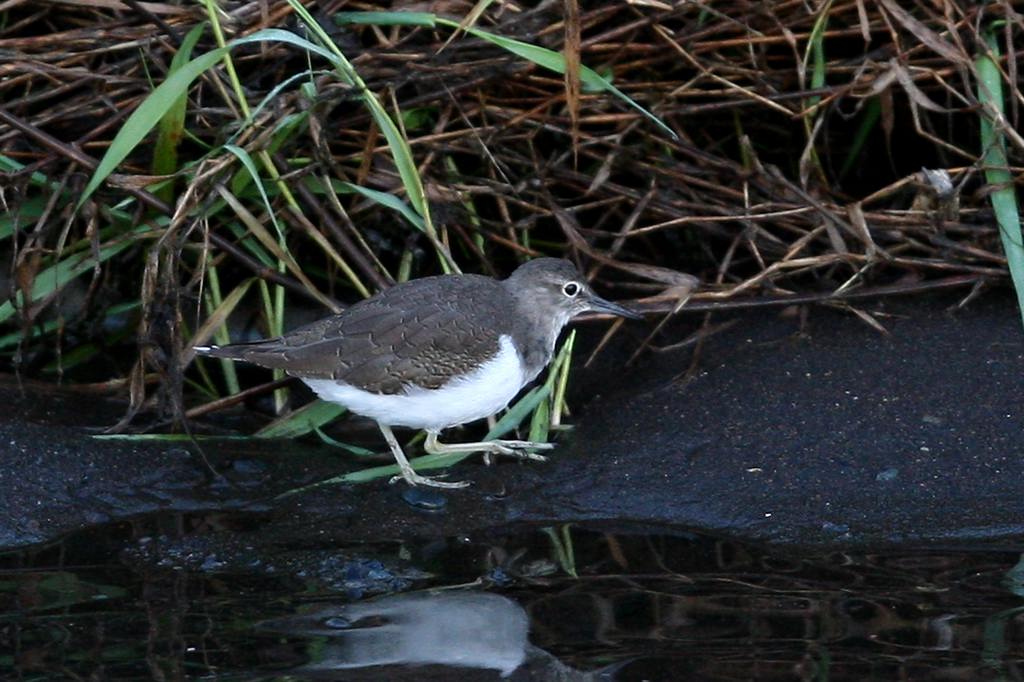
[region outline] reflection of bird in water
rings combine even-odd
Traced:
[[[456,678],[461,682],[503,679],[513,682],[532,680],[579,682],[605,679],[610,670],[582,672],[569,667],[547,652],[531,645],[528,640],[529,623],[527,614],[518,603],[502,596],[487,592],[450,591],[402,594],[371,601],[345,605],[320,605],[314,612],[263,622],[258,627],[293,637],[317,638],[308,647],[309,659],[305,664],[288,672],[318,679],[341,679],[338,671],[345,671],[343,680],[386,680],[449,681]]]

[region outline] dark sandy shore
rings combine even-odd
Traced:
[[[42,543],[85,527],[159,510],[230,510],[259,512],[266,520],[245,546],[266,551],[297,536],[349,543],[399,537],[449,536],[519,522],[573,522],[650,530],[702,531],[746,541],[827,549],[883,547],[1024,547],[1024,448],[1021,444],[1024,335],[1014,301],[1002,294],[988,294],[964,309],[949,311],[955,299],[909,300],[864,305],[892,332],[884,336],[850,314],[814,308],[805,324],[776,310],[745,316],[727,332],[708,340],[694,378],[672,381],[690,365],[689,351],[649,356],[635,371],[581,371],[574,391],[591,399],[575,418],[576,429],[546,463],[504,462],[488,469],[472,458],[451,475],[475,481],[472,488],[442,495],[438,511],[418,510],[402,499],[402,487],[379,482],[356,487],[330,486],[274,501],[277,493],[337,474],[352,464],[334,452],[312,443],[204,445],[205,452],[226,478],[212,481],[188,444],[98,442],[84,429],[91,421],[113,422],[118,408],[73,392],[4,380],[0,392],[7,408],[0,417],[0,549]]]

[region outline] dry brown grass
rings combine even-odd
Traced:
[[[616,85],[679,132],[676,141],[610,94],[593,92],[468,35],[408,27],[339,27],[334,38],[387,109],[401,112],[443,242],[464,270],[503,273],[518,259],[539,253],[581,256],[591,274],[652,313],[671,313],[690,292],[688,272],[703,280],[686,309],[702,311],[771,304],[822,302],[852,306],[855,299],[954,287],[969,291],[1006,279],[1006,267],[979,166],[978,107],[973,61],[980,48],[979,32],[995,25],[1006,55],[1000,62],[1010,93],[1004,128],[1019,178],[1021,91],[1017,60],[1024,23],[1010,2],[868,0],[590,3],[494,3],[475,21],[478,27],[557,50],[611,77]],[[26,165],[26,171],[3,175],[3,199],[11,212],[35,192],[26,174],[39,171],[60,188],[79,188],[124,119],[161,79],[183,35],[204,16],[193,3],[38,2],[0,1],[7,20],[0,31],[0,153]],[[255,273],[305,296],[317,295],[293,273],[259,264],[226,226],[235,216],[199,221],[239,164],[223,153],[182,174],[169,202],[147,191],[151,147],[144,145],[83,211],[73,217],[68,195],[57,195],[12,238],[13,289],[29,287],[38,268],[69,240],[94,237],[109,207],[124,199],[138,222],[173,214],[173,238],[163,235],[160,248],[185,254],[201,246],[239,274]],[[299,213],[274,198],[276,215],[289,227],[289,245],[327,301],[353,298],[347,279],[332,280],[339,256],[370,290],[400,274],[425,275],[438,270],[429,242],[384,208],[353,195],[326,199],[298,189]],[[273,144],[275,122],[308,110],[311,117],[275,150],[277,167],[296,188],[304,175],[328,177],[401,195],[402,186],[371,117],[331,75],[318,74],[318,102],[308,102],[294,86],[283,91],[237,143],[254,153]],[[185,162],[232,133],[240,117],[222,70],[206,74],[191,90],[181,157]],[[238,51],[235,62],[251,103],[306,66],[296,50],[268,46]],[[167,316],[180,320],[182,301],[195,301],[204,265],[193,257],[161,260],[159,286],[151,281],[146,293],[175,299]],[[233,36],[268,27],[295,27],[287,2],[224,3],[223,23]],[[92,295],[140,296],[142,267],[112,261],[95,271]],[[412,9],[408,4],[326,2],[312,8],[324,22],[337,11]],[[468,2],[440,2],[416,7],[460,20],[470,14]],[[947,191],[928,180],[920,169],[945,169],[952,183]],[[152,341],[174,356],[188,339],[173,335]],[[26,329],[38,313],[39,305],[22,315]],[[208,33],[195,54],[211,48]]]

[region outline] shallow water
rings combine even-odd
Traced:
[[[571,527],[504,529],[476,536],[415,543],[385,542],[373,546],[321,547],[312,538],[296,538],[292,551],[277,557],[224,557],[199,550],[205,537],[260,525],[259,517],[161,514],[82,532],[52,545],[0,556],[0,670],[6,679],[371,679],[464,680],[509,679],[721,680],[1020,679],[1024,653],[1024,565],[1018,552],[878,554],[813,554],[782,553],[696,535],[604,531]]]

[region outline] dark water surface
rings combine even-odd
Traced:
[[[318,548],[314,539],[296,538],[293,557],[252,558],[248,571],[213,555],[186,556],[159,548],[243,525],[259,525],[260,518],[163,514],[82,532],[52,545],[0,555],[0,671],[7,680],[113,679],[598,680],[1021,680],[1024,649],[1024,564],[1018,551],[955,552],[919,551],[910,554],[782,553],[696,535],[642,534],[567,527],[523,527],[431,542]]]

